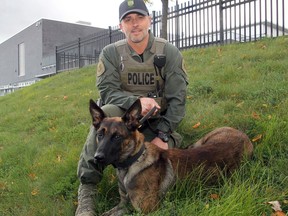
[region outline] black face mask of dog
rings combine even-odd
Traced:
[[[111,164],[115,166],[120,163],[126,160],[135,149],[132,148],[133,146],[131,139],[126,139],[129,137],[136,131],[140,124],[139,121],[141,118],[141,105],[140,100],[136,100],[136,101],[126,112],[122,117],[106,117],[102,109],[92,100],[90,100],[90,113],[92,117],[92,123],[95,128],[96,132],[96,140],[97,150],[94,156],[96,162],[100,164],[105,166]],[[120,153],[125,152],[125,155]],[[131,140],[128,142],[125,140]]]

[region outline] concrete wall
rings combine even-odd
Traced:
[[[42,50],[42,29],[41,25],[36,26],[36,22],[24,30],[17,34],[0,45],[0,85],[4,85],[14,83],[27,81],[33,79],[39,70],[41,70]],[[25,76],[18,76],[18,45],[22,43],[26,44],[25,45]]]
[[[56,73],[56,61],[55,52],[56,46],[58,46],[98,32],[104,30],[104,29],[88,26],[44,19],[41,19],[1,44],[0,45],[0,86],[33,80],[37,77],[43,77],[45,74]],[[18,44],[25,43],[25,76],[18,76]]]

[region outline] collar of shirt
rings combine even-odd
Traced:
[[[149,29],[149,39],[148,44],[144,52],[143,54],[142,52],[142,59],[141,56],[134,51],[128,44],[128,46],[131,52],[130,54],[133,58],[134,59],[139,62],[141,62],[146,61],[144,60],[150,57],[150,56],[156,52],[156,50],[154,46],[152,46],[154,41],[154,37],[155,38],[152,32]]]

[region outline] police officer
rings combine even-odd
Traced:
[[[152,117],[148,119],[140,129],[145,136],[145,139],[162,148],[174,147],[179,145],[181,141],[181,136],[175,130],[185,114],[185,104],[187,84],[188,84],[182,56],[177,48],[163,39],[154,37],[150,31],[151,19],[147,8],[143,0],[125,0],[120,4],[119,11],[120,28],[127,38],[107,46],[102,50],[97,68],[97,87],[104,105],[102,108],[107,116],[121,116],[133,103],[136,99],[140,98],[142,109],[142,115],[145,116],[155,105],[157,109]],[[95,143],[95,129],[91,126],[87,139],[80,156],[77,173],[80,180],[80,184],[78,192],[78,207],[75,215],[87,216],[95,215],[94,199],[96,195],[96,185],[101,179],[103,168],[94,162],[94,155],[97,147]]]

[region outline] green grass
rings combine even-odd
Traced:
[[[227,45],[222,47],[213,47],[202,49],[192,49],[183,52],[189,78],[186,116],[178,130],[184,137],[183,147],[189,145],[214,128],[224,126],[231,126],[246,132],[253,142],[255,149],[253,159],[245,163],[230,179],[224,178],[221,184],[206,187],[201,181],[186,181],[179,183],[167,195],[160,210],[150,215],[219,215],[270,215],[273,211],[267,202],[277,200],[281,203],[283,211],[288,212],[288,111],[288,37],[280,37],[276,39],[264,39],[259,42]],[[78,182],[76,175],[78,158],[88,133],[91,120],[89,115],[88,106],[89,99],[99,97],[95,86],[96,78],[95,74],[96,66],[91,66],[83,69],[65,72],[39,82],[0,99],[0,215],[10,216],[73,215],[76,207]],[[104,178],[99,187],[99,195],[96,202],[98,214],[110,208],[118,202],[117,185],[113,168],[109,167],[105,172]],[[200,127],[192,127],[200,121]]]

